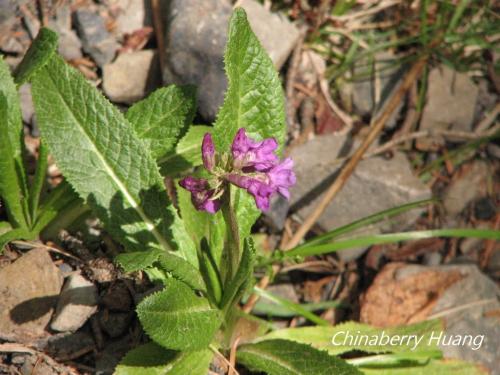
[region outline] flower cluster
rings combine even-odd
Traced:
[[[269,138],[259,142],[253,140],[247,136],[245,129],[240,128],[233,141],[230,154],[217,154],[210,133],[205,134],[202,144],[202,155],[204,168],[212,175],[209,179],[187,177],[180,181],[181,186],[191,192],[192,201],[196,209],[214,213],[219,210],[223,193],[229,182],[248,191],[254,198],[258,208],[266,212],[269,208],[270,198],[274,193],[278,193],[289,200],[290,195],[288,190],[296,181],[292,159],[287,158],[281,162],[275,152],[278,146],[275,138]]]

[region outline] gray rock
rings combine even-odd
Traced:
[[[95,344],[91,336],[87,333],[81,331],[73,333],[61,333],[54,335],[48,339],[46,347],[42,349],[55,358],[68,358],[74,353],[87,350],[91,351]]]
[[[227,83],[224,72],[223,53],[227,38],[226,31],[232,8],[229,2],[217,0],[208,0],[201,2],[194,0],[172,0],[170,4],[168,26],[166,37],[166,67],[163,73],[163,83],[192,84],[197,86],[198,108],[202,116],[209,120],[213,120],[219,108],[222,104]]]
[[[377,53],[373,58],[373,62],[368,59],[364,59],[357,62],[354,66],[353,75],[354,79],[352,83],[347,83],[341,86],[341,96],[348,108],[352,105],[355,112],[361,116],[375,116],[381,111],[393,92],[397,87],[401,79],[404,67],[393,66],[396,58],[393,54],[386,52]],[[386,127],[390,128],[394,127],[403,106],[402,101],[391,116],[387,122]],[[375,90],[380,90],[379,94]]]
[[[471,202],[478,198],[487,194],[488,181],[491,175],[491,171],[487,163],[483,161],[474,161],[471,166],[467,166],[463,173],[453,180],[448,186],[443,195],[443,204],[448,214],[452,216],[457,215],[463,211]]]
[[[500,159],[500,146],[493,143],[489,143],[487,147],[487,151],[490,156],[497,159]]]
[[[430,266],[437,266],[442,263],[442,258],[443,258],[441,254],[437,252],[426,252],[424,255],[424,259],[423,261],[425,265]]]
[[[376,157],[361,161],[343,188],[327,208],[318,221],[319,226],[326,230],[330,230],[383,210],[418,200],[429,198],[431,194],[430,189],[422,184],[418,178],[412,174],[412,169],[404,154],[397,152],[391,160]],[[297,177],[297,184],[291,190],[291,210],[296,212],[303,218],[307,217],[316,206],[336,176],[341,164],[337,162],[338,155],[345,155],[349,151],[346,142],[346,136],[331,135],[319,137],[293,149],[290,155],[295,162],[295,170]],[[412,224],[422,211],[418,210],[413,210],[404,214],[400,215],[389,223],[383,223],[371,226],[362,230],[362,234],[369,234],[402,229]],[[354,259],[362,254],[365,249],[355,249],[340,252],[339,255],[346,261]]]
[[[500,310],[500,303],[498,299],[500,295],[500,290],[494,282],[479,271],[475,265],[454,265],[452,266],[427,267],[417,266],[408,266],[398,271],[397,279],[403,278],[408,275],[426,271],[454,272],[459,271],[463,278],[452,285],[440,296],[430,315],[444,312],[445,328],[443,334],[449,337],[458,335],[462,337],[467,334],[477,338],[476,345],[481,342],[481,336],[485,336],[479,348],[475,345],[442,345],[442,341],[440,346],[445,358],[456,358],[481,364],[488,368],[492,374],[500,375],[500,326],[495,315],[488,316],[488,312]],[[474,304],[479,301],[489,301],[485,303]],[[467,307],[468,303],[472,305]]]
[[[428,85],[426,101],[420,124],[420,130],[433,129],[450,129],[460,131],[471,131],[473,125],[474,113],[479,89],[465,73],[459,73],[443,65],[442,65],[430,71],[428,78]],[[437,136],[432,139],[418,141],[420,147],[429,148],[436,144],[442,144],[444,140],[442,137]]]
[[[50,320],[53,310],[56,306],[57,298],[62,286],[63,279],[58,269],[53,263],[46,249],[33,249],[14,262],[0,269],[0,294],[1,298],[0,309],[0,338],[4,340],[26,343],[48,335],[45,329]]]
[[[223,102],[227,82],[224,71],[223,56],[225,46],[227,39],[227,28],[232,9],[230,2],[225,0],[206,0],[202,2],[195,0],[172,0],[170,4],[167,23],[166,44],[166,67],[163,73],[164,83],[192,84],[198,87],[198,107],[202,116],[210,121],[214,119],[219,108]],[[298,32],[293,25],[281,17],[272,14],[259,4],[253,1],[246,0],[240,3],[247,10],[250,23],[255,33],[260,38],[278,69],[283,64],[298,38]]]
[[[129,312],[125,313],[119,312],[112,313],[104,310],[99,312],[99,319],[100,325],[103,330],[109,337],[114,338],[119,337],[125,333],[130,326],[133,317],[133,313]]]
[[[255,0],[241,0],[237,5],[245,9],[250,24],[253,30],[274,63],[277,69],[281,68],[292,51],[300,36],[299,31],[296,26],[287,19],[284,15],[277,13],[272,13],[265,9],[264,6]]]
[[[118,0],[113,3],[119,8],[119,13],[116,19],[117,30],[122,33],[131,33],[146,26],[152,26],[152,16],[149,1],[139,0]]]
[[[21,54],[25,51],[25,47],[21,44],[17,38],[13,37],[9,37],[0,44],[0,48],[2,52],[6,53],[15,54]]]
[[[19,95],[23,122],[27,124],[31,124],[34,113],[35,113],[33,101],[31,93],[31,84],[23,84],[19,89]]]
[[[61,332],[74,331],[80,328],[97,309],[97,290],[95,285],[87,280],[82,276],[78,274],[73,274],[68,277],[61,292],[57,306],[56,312],[50,326],[53,330]]]
[[[133,52],[120,54],[114,63],[104,65],[103,70],[103,88],[104,92],[109,99],[114,102],[131,104],[143,98],[151,91],[159,86],[161,81],[160,72],[157,55],[153,50],[144,50]]]
[[[55,9],[55,17],[49,21],[49,25],[51,29],[57,32],[59,36],[58,51],[63,58],[68,61],[81,58],[82,56],[82,44],[76,33],[71,28],[71,9],[69,4],[63,4]]]
[[[82,58],[82,44],[80,40],[74,31],[70,30],[60,30],[59,33],[59,39],[58,52],[64,59],[69,61],[77,59]]]
[[[3,50],[3,45],[5,41],[9,36],[11,30],[13,26],[16,22],[16,10],[18,5],[18,1],[14,0],[0,0],[0,44]]]
[[[265,212],[264,215],[266,222],[274,229],[280,231],[284,228],[285,223],[290,206],[289,201],[280,195],[276,195],[271,198],[270,207],[269,211]]]
[[[108,63],[113,59],[118,48],[118,44],[106,29],[103,18],[98,14],[84,9],[80,9],[75,12],[75,24],[79,35],[82,41],[84,51],[90,55],[99,66],[102,66]]]
[[[294,287],[291,283],[283,283],[279,284],[274,284],[268,287],[267,291],[274,295],[279,297],[290,301],[295,303],[299,303],[299,299],[297,295],[296,291]]]

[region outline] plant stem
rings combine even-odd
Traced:
[[[227,253],[227,270],[225,280],[225,284],[231,281],[238,267],[240,252],[240,245],[239,230],[234,208],[234,198],[230,188],[228,188],[224,194],[222,209],[224,219],[226,224],[228,236],[226,249]]]

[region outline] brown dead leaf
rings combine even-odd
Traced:
[[[316,121],[317,119],[316,131],[319,135],[336,133],[340,131],[344,128],[344,124],[342,120],[334,113],[328,105],[326,100],[322,95],[317,97],[318,104],[316,112]]]
[[[314,302],[316,303],[321,301],[323,296],[323,288],[337,278],[337,276],[329,276],[323,278],[319,280],[309,280],[305,281],[304,286],[304,299],[307,301]]]
[[[409,265],[402,263],[390,263],[383,268],[367,291],[361,298],[360,320],[365,323],[380,327],[394,326],[424,320],[432,310],[438,299],[447,288],[462,278],[461,274],[457,271],[440,272],[432,270],[402,275],[400,271]]]
[[[387,258],[393,261],[401,261],[418,256],[431,252],[436,252],[440,251],[443,247],[445,243],[444,239],[436,238],[431,238],[427,239],[423,239],[409,242],[398,249],[394,249],[389,251],[385,254]]]
[[[124,39],[123,46],[120,48],[119,53],[126,53],[135,51],[142,50],[149,40],[151,36],[153,31],[153,27],[143,27],[143,28],[136,30],[129,34],[125,34]]]

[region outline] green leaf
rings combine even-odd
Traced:
[[[173,176],[190,168],[198,166],[202,164],[201,147],[202,141],[205,134],[212,132],[213,128],[208,126],[191,126],[186,134],[179,142],[176,147],[174,152],[171,152],[158,159],[157,161],[160,166],[162,175],[167,176]]]
[[[341,359],[307,345],[285,340],[270,340],[252,344],[241,345],[238,349],[237,357],[238,361],[253,371],[261,371],[270,375],[329,375],[333,374],[338,375],[361,374],[361,372]]]
[[[354,350],[358,350],[370,353],[392,352],[397,353],[426,351],[438,349],[435,344],[435,340],[429,343],[429,339],[433,332],[437,333],[442,331],[443,327],[441,321],[437,320],[432,320],[410,325],[395,327],[379,328],[356,322],[348,322],[334,326],[324,327],[304,327],[283,329],[274,331],[260,338],[259,340],[266,340],[283,339],[290,340],[305,344],[309,344],[316,348],[326,350],[333,355],[337,355]],[[409,339],[402,345],[393,345],[387,340],[394,336],[411,336],[420,340],[417,346],[416,339]],[[380,340],[369,345],[369,340],[375,336],[380,337]],[[358,337],[358,341],[349,337],[347,333],[351,334],[354,337]],[[331,342],[335,340],[335,345]]]
[[[408,366],[402,367],[403,366],[387,368],[367,368],[363,367],[359,369],[365,374],[370,375],[485,375],[489,373],[489,371],[483,367],[475,364],[453,359],[446,359],[444,360],[429,360],[425,365],[409,367]]]
[[[215,305],[219,305],[222,297],[222,287],[221,276],[209,251],[207,248],[205,239],[203,240],[201,252],[200,270],[206,286],[207,286],[207,295],[210,301]]]
[[[199,247],[202,239],[207,235],[210,223],[210,219],[212,215],[204,211],[197,211],[191,200],[191,193],[178,185],[178,180],[175,180],[175,183],[177,195],[177,200],[180,214],[187,231],[190,235],[197,246]]]
[[[205,284],[199,270],[194,267],[188,262],[182,258],[170,252],[165,253],[161,254],[158,260],[160,268],[170,273],[174,278],[183,282],[187,285],[196,290],[206,292]]]
[[[78,196],[67,182],[64,180],[47,195],[40,206],[37,210],[37,216],[33,231],[37,233],[41,231],[55,219],[60,219],[61,213],[68,210],[72,211],[76,208],[81,208],[88,207]]]
[[[221,307],[223,310],[229,307],[236,302],[242,296],[252,279],[254,262],[256,254],[252,237],[247,237],[244,241],[244,246],[242,256],[238,268],[234,277],[225,288],[221,303]]]
[[[221,323],[221,312],[211,307],[207,299],[200,297],[184,283],[170,278],[165,284],[165,289],[146,298],[138,305],[137,310],[138,316],[147,334],[157,343],[169,349],[182,350],[200,350],[208,347]]]
[[[258,139],[273,137],[277,140],[281,150],[285,140],[286,131],[284,109],[284,95],[279,77],[271,60],[251,29],[244,10],[240,8],[236,8],[230,20],[227,45],[225,53],[225,66],[228,79],[228,88],[223,105],[218,114],[215,124],[213,134],[217,149],[221,152],[228,151],[235,135],[239,128],[246,128],[248,135]]]
[[[40,142],[39,153],[34,179],[29,192],[29,203],[30,215],[33,220],[36,221],[38,214],[39,203],[40,197],[44,184],[46,175],[46,171],[48,163],[48,150],[44,142]]]
[[[274,317],[293,317],[303,315],[303,310],[307,311],[312,312],[320,310],[324,310],[338,307],[343,305],[337,301],[324,301],[316,303],[307,303],[297,304],[303,309],[300,313],[294,308],[292,308],[286,304],[278,303],[276,299],[272,299],[275,301],[274,303],[268,302],[261,298],[257,302],[252,310],[252,314]],[[292,301],[287,300],[288,303]],[[266,297],[262,295],[262,297]]]
[[[191,86],[178,86],[173,85],[156,90],[143,100],[136,103],[127,110],[126,118],[132,125],[137,134],[149,149],[154,158],[159,158],[174,150],[174,148],[179,138],[184,134],[194,118],[196,101],[195,89]]]
[[[279,256],[283,257],[310,256],[323,254],[331,252],[360,247],[366,247],[378,244],[393,243],[403,241],[437,237],[445,237],[456,238],[464,237],[500,240],[500,231],[494,230],[470,229],[437,229],[435,230],[428,230],[405,232],[385,234],[372,235],[343,240],[325,244],[313,245],[305,247],[300,246],[289,251],[280,252]]]
[[[330,322],[321,318],[310,311],[301,306],[301,305],[285,299],[274,295],[263,289],[255,287],[254,292],[260,296],[287,308],[288,309],[293,311],[297,314],[302,316],[314,323],[321,326],[330,326]]]
[[[229,151],[234,137],[239,128],[245,128],[249,136],[258,139],[273,137],[278,141],[280,153],[284,144],[286,131],[284,108],[284,95],[279,77],[271,60],[251,29],[244,10],[240,8],[236,8],[230,20],[227,45],[225,53],[225,67],[228,80],[228,89],[226,93],[224,103],[219,112],[214,127],[213,135],[216,148],[221,152]],[[241,189],[232,188],[232,200],[236,202],[235,210],[239,225],[240,238],[244,238],[249,235],[251,227],[260,214],[252,197]]]
[[[210,214],[206,212],[196,210],[191,201],[191,194],[186,189],[180,188],[176,182],[177,199],[180,213],[187,231],[191,236],[197,247],[201,250],[200,244],[204,238],[209,242],[208,247],[211,258],[219,268],[224,244],[225,232],[226,227],[221,210],[214,214]]]
[[[318,236],[313,237],[313,238],[300,246],[300,248],[327,242],[337,237],[354,231],[358,229],[390,218],[416,208],[436,202],[435,199],[427,199],[402,205],[385,210],[376,213],[350,223]]]
[[[180,254],[193,265],[198,264],[194,245],[188,236],[183,225],[169,201],[156,165],[155,161],[121,113],[112,105],[74,69],[64,63],[60,57],[54,56],[33,78],[32,92],[38,120],[42,135],[65,177],[81,197],[86,200],[106,226],[107,230],[130,251],[138,251],[148,248],[170,249],[178,247]]]
[[[56,50],[58,43],[58,34],[47,28],[42,28],[25,55],[15,72],[15,81],[17,85],[21,85],[29,80],[43,65],[47,63]]]
[[[398,353],[394,353],[373,355],[355,358],[348,360],[349,363],[360,368],[375,368],[380,369],[384,368],[405,367],[413,367],[424,366],[428,364],[430,360],[443,358],[442,352],[436,348],[435,350],[423,351],[418,351],[414,352],[410,351]]]
[[[9,220],[13,226],[28,230],[30,223],[30,219],[28,211],[28,192],[22,154],[23,146],[23,127],[21,119],[21,113],[17,91],[8,67],[0,55],[0,195],[3,199],[8,214]]]
[[[244,190],[233,185],[230,185],[231,193],[231,201],[234,202],[233,205],[235,211],[238,224],[239,238],[245,238],[249,236],[253,225],[260,215],[261,211],[257,209],[255,201],[253,197]]]
[[[0,253],[2,252],[5,246],[6,245],[10,242],[14,240],[23,239],[32,239],[33,236],[23,228],[18,228],[11,230],[2,234],[0,234]]]
[[[159,257],[163,254],[163,251],[159,249],[153,249],[149,250],[124,253],[120,254],[115,257],[115,261],[123,268],[124,272],[128,273],[133,272],[151,267],[154,263],[158,261]]]
[[[1,235],[13,229],[10,223],[6,221],[0,221],[0,235]]]
[[[115,370],[114,375],[184,375],[188,374],[197,375],[206,375],[213,356],[211,350],[205,350],[190,352],[179,352],[166,349],[153,343],[148,343],[130,351],[122,360]]]

